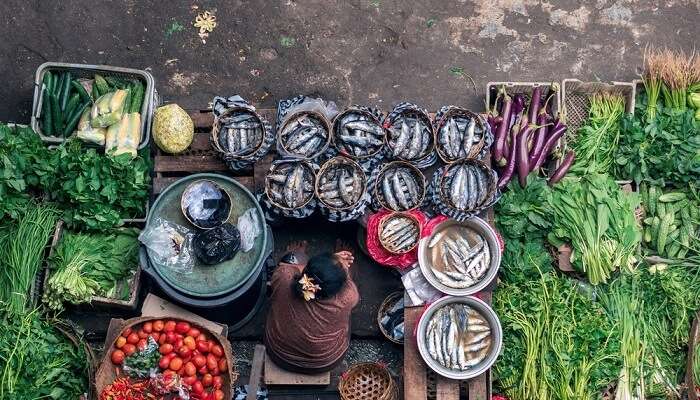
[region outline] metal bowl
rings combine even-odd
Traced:
[[[426,310],[417,324],[417,342],[419,351],[426,364],[438,374],[451,379],[461,380],[470,379],[480,375],[490,368],[496,361],[501,350],[502,344],[502,328],[498,317],[491,307],[481,300],[474,297],[460,297],[446,296],[431,304]],[[426,334],[428,323],[436,312],[444,306],[455,303],[462,303],[467,305],[482,315],[486,320],[491,328],[492,336],[492,344],[488,355],[480,363],[465,371],[461,371],[447,368],[441,365],[430,356],[426,343]]]
[[[422,272],[428,282],[433,286],[442,292],[448,294],[455,296],[467,296],[478,292],[484,289],[496,277],[501,261],[501,248],[494,229],[482,219],[477,217],[473,217],[463,222],[459,222],[455,220],[449,219],[442,222],[435,227],[430,235],[420,240],[418,247],[418,262]],[[485,274],[478,282],[471,286],[466,288],[455,288],[445,285],[439,281],[433,273],[430,259],[428,255],[428,244],[437,233],[454,225],[458,225],[470,228],[482,236],[486,241],[489,247],[490,253],[490,264]]]

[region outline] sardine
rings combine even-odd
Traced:
[[[392,178],[393,189],[393,193],[402,209],[404,210],[410,208],[410,206],[405,196],[398,174],[394,171]]]
[[[422,131],[420,123],[416,121],[412,138],[409,147],[405,153],[404,158],[412,160],[416,158],[417,156],[421,154],[422,146]]]
[[[435,344],[434,339],[436,324],[435,320],[431,319],[428,323],[426,330],[426,342],[429,353],[433,359],[437,359],[437,350]]]
[[[236,130],[231,129],[227,129],[227,147],[230,153],[237,153],[240,149],[240,140],[238,136],[235,131]]]
[[[382,180],[382,192],[384,199],[392,210],[400,210],[398,205],[395,197],[392,190],[391,185],[390,177],[386,173]]]
[[[240,150],[243,151],[247,149],[248,147],[248,130],[246,129],[241,129],[240,132]]]
[[[463,340],[459,340],[459,342],[457,352],[457,365],[460,370],[464,370],[468,368],[467,362]]]
[[[310,140],[296,152],[300,154],[307,156],[316,151],[321,143],[323,139],[320,137],[316,136]]]
[[[304,129],[300,129],[291,134],[288,139],[285,147],[289,150],[295,151],[299,147],[303,145],[313,138],[317,130],[314,128],[308,128]]]
[[[442,238],[445,235],[446,231],[444,230],[442,230],[434,235],[430,241],[428,246],[429,248],[433,248]]]
[[[277,190],[273,188],[270,189],[270,194],[272,195],[273,199],[273,200],[278,202],[283,200],[283,194]]]
[[[409,196],[411,200],[411,205],[413,206],[417,205],[415,203],[419,201],[418,186],[414,178],[411,173],[410,173],[405,170],[399,170],[398,172],[403,180],[406,186]]]
[[[468,126],[466,134],[464,135],[464,139],[462,145],[466,154],[464,156],[469,156],[471,152],[473,145],[474,138],[476,125],[476,119],[472,118]]]
[[[286,175],[278,174],[271,174],[266,176],[271,181],[280,184],[285,184],[287,179],[287,177]]]
[[[466,173],[463,166],[460,166],[454,173],[451,182],[450,194],[452,202],[455,207],[459,209],[463,209],[463,201],[462,190],[464,186],[464,182],[466,179]]]
[[[480,190],[477,186],[476,178],[475,176],[475,172],[473,168],[468,168],[468,201],[466,207],[467,210],[473,210],[476,206],[478,195]]]
[[[442,309],[440,309],[433,318],[436,319],[435,335],[434,336],[435,346],[437,353],[437,360],[441,365],[445,365],[446,361],[444,357],[444,351],[443,332],[443,328]]]
[[[450,148],[451,158],[458,158],[460,154],[460,144],[459,137],[460,133],[454,118],[450,118],[449,123],[449,130],[453,132],[451,136],[451,140],[449,144]]]
[[[384,132],[382,127],[376,124],[365,121],[353,121],[348,123],[344,125],[350,129],[355,129],[370,133],[377,136],[384,136]]]
[[[345,178],[349,177],[347,171],[343,170],[339,179],[338,184],[338,190],[343,201],[348,205],[354,204],[354,196],[352,192],[352,186],[349,187],[341,183],[345,180]]]
[[[246,122],[242,122],[234,123],[226,126],[228,126],[235,129],[254,129],[259,127],[261,125],[257,122],[253,122],[247,121]]]
[[[449,356],[452,367],[457,361],[457,349],[458,351],[457,342],[458,337],[457,328],[457,323],[455,314],[453,309],[449,308],[449,327],[448,331],[447,344],[449,351]]]
[[[373,146],[377,146],[382,144],[383,142],[375,138],[371,137],[366,137],[347,135],[340,135],[341,140],[353,146],[362,147]]]
[[[469,325],[468,331],[476,333],[481,332],[490,332],[490,328],[488,325],[480,324],[471,324],[473,325]]]
[[[470,345],[474,344],[479,343],[491,335],[490,331],[486,332],[482,332],[475,334],[471,340],[469,342]]]
[[[253,114],[247,113],[239,113],[239,114],[226,118],[226,123],[230,122],[233,123],[237,123],[245,121],[248,121],[256,118]]]
[[[284,187],[284,198],[285,202],[288,207],[294,208],[296,203],[296,186],[300,183],[299,169],[295,169],[288,177]]]
[[[402,121],[401,125],[400,132],[394,146],[393,155],[398,156],[404,152],[404,150],[408,144],[411,136],[410,133],[410,129],[406,122]]]

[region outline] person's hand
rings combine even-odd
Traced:
[[[335,255],[340,263],[345,269],[349,269],[353,263],[354,262],[354,258],[353,254],[349,251],[340,251],[336,253],[335,254]]]

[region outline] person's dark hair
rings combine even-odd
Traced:
[[[310,259],[301,274],[297,274],[292,284],[292,290],[299,298],[304,299],[302,287],[299,281],[304,273],[310,278],[312,278],[315,284],[319,285],[321,289],[315,293],[316,299],[323,299],[332,297],[342,289],[347,279],[347,273],[335,256],[327,253],[315,256]]]

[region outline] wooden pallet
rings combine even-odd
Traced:
[[[193,174],[207,172],[219,173],[233,178],[254,193],[260,193],[264,186],[264,177],[273,158],[272,152],[264,158],[249,170],[234,172],[228,169],[210,143],[210,138],[213,122],[213,113],[209,110],[187,110],[194,123],[195,131],[193,143],[184,153],[173,155],[162,152],[157,146],[153,146],[154,171],[153,188],[154,197],[158,195],[171,184],[181,178]],[[274,125],[275,115],[275,109],[258,109],[260,114]]]

